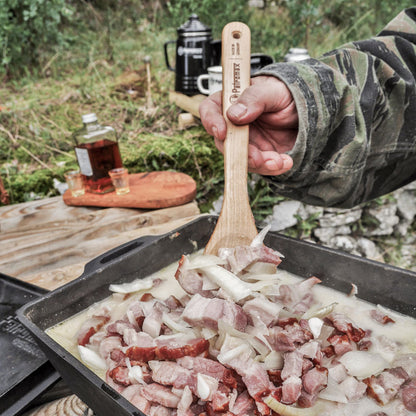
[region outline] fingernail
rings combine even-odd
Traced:
[[[228,115],[230,118],[230,116],[234,118],[241,118],[247,111],[247,107],[244,105],[240,103],[238,103],[231,106],[228,111]]]
[[[212,129],[213,137],[216,139],[218,139],[218,129],[215,125]]]
[[[265,164],[266,169],[270,171],[274,171],[279,170],[279,168],[278,164],[275,160],[271,159],[266,161],[265,160],[264,166]]]

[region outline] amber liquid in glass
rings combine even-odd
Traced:
[[[86,149],[88,153],[88,157],[91,168],[92,175],[85,175],[83,169],[81,169],[83,174],[86,191],[94,193],[105,193],[114,191],[114,187],[108,173],[109,170],[122,167],[122,162],[120,153],[118,143],[107,139],[102,139],[91,143],[81,143],[76,146],[76,149]],[[80,164],[82,166],[81,161]]]

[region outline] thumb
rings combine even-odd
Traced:
[[[277,112],[283,111],[293,103],[293,98],[289,90],[283,82],[276,78],[271,76],[260,76],[252,79],[252,85],[245,90],[234,104],[230,106],[227,112],[227,116],[232,123],[237,124],[247,124],[252,122],[258,118],[262,113]]]

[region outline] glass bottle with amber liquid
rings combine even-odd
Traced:
[[[78,162],[84,181],[84,185],[87,192],[99,194],[110,192],[114,190],[109,174],[109,170],[122,167],[122,161],[115,131],[112,127],[99,125],[96,114],[92,113],[81,116],[84,127],[75,133],[74,137],[75,141],[75,151]]]

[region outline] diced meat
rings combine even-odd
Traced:
[[[307,408],[311,407],[315,404],[319,394],[315,394],[307,393],[303,388],[297,401],[297,405],[302,408]]]
[[[386,370],[377,376],[372,376],[363,380],[367,385],[367,394],[375,399],[380,404],[384,405],[391,401],[396,396],[399,391],[401,386],[407,381],[409,377],[405,370],[400,367],[390,369]]]
[[[283,381],[282,388],[282,395],[281,402],[285,404],[293,404],[297,401],[301,394],[302,388],[302,382],[299,376],[290,376]]]
[[[172,386],[176,388],[182,389],[186,386],[193,387],[194,392],[196,383],[195,377],[191,371],[181,366],[175,362],[163,361],[150,361],[148,364],[152,371],[152,377],[153,381],[163,385]]]
[[[203,278],[197,270],[193,269],[189,269],[189,262],[188,257],[184,255],[180,258],[178,269],[176,270],[175,277],[178,282],[185,291],[190,295],[199,294],[205,297],[213,297],[211,291],[205,290],[203,288]]]
[[[177,408],[177,416],[194,416],[194,414],[190,408],[193,402],[193,395],[190,388],[187,386],[185,386]]]
[[[408,411],[412,412],[416,412],[416,379],[414,379],[411,381],[402,388],[401,393],[401,397],[404,405]]]
[[[125,331],[129,329],[134,331],[135,332],[136,332],[133,325],[129,321],[123,320],[118,320],[106,326],[106,331],[108,335],[112,336],[116,336],[118,335],[123,337]]]
[[[99,331],[110,319],[110,315],[94,315],[84,322],[78,332],[77,337],[77,341],[78,345],[85,346],[89,341],[92,335]]]
[[[322,281],[314,276],[299,283],[291,284],[284,284],[279,287],[280,297],[280,301],[289,309],[293,312],[298,313],[303,313],[307,311],[311,305],[313,301],[313,296],[311,292],[311,288],[316,284],[320,283]]]
[[[269,333],[266,337],[267,340],[276,351],[280,351],[284,352],[289,351],[293,351],[299,346],[307,342],[313,338],[312,333],[303,329],[299,324],[300,323],[295,322],[294,324],[284,326],[284,329],[279,326],[275,326],[269,329]]]
[[[255,406],[255,402],[254,401],[249,395],[247,391],[245,391],[238,395],[238,396],[234,404],[230,410],[233,414],[242,416],[251,415],[254,413]]]
[[[141,386],[137,384],[133,384],[123,389],[121,394],[142,412],[147,415],[149,413],[151,406],[150,402],[146,398],[141,395]]]
[[[122,347],[122,345],[121,340],[119,336],[108,336],[110,337],[106,337],[100,342],[99,347],[99,353],[102,358],[107,359],[109,356],[112,360],[113,355],[115,358],[115,351],[117,351],[121,352]],[[122,355],[123,356],[124,356],[123,352]]]
[[[217,361],[208,358],[200,357],[196,357],[186,356],[177,360],[178,364],[190,370],[192,370],[196,373],[201,373],[213,377],[228,387],[237,388],[237,381],[231,369],[227,368],[223,365]]]
[[[146,399],[152,402],[157,403],[165,407],[172,408],[177,408],[178,404],[179,404],[180,398],[172,392],[170,388],[161,385],[157,383],[152,383],[142,388],[141,393]]]
[[[348,376],[338,385],[344,394],[347,399],[352,402],[355,402],[361,399],[364,395],[366,391],[367,387],[365,383],[356,379],[355,377]]]
[[[230,396],[231,390],[227,387],[223,385],[221,385],[212,392],[211,395],[210,399],[208,399],[211,403],[210,402],[211,407],[214,412],[225,412],[229,410],[230,400]]]
[[[416,378],[416,353],[408,353],[410,354],[405,354],[395,359],[393,364],[397,367],[401,367],[405,369],[408,374],[411,378]]]
[[[281,375],[282,380],[286,380],[290,377],[299,377],[302,375],[303,359],[302,354],[297,351],[292,351],[294,352],[289,352],[284,354],[284,365],[282,370]]]
[[[151,347],[155,346],[154,339],[148,334],[144,332],[138,332],[133,328],[128,327],[123,330],[122,337],[123,335],[123,340],[127,346]]]
[[[366,335],[365,331],[360,328],[355,327],[353,323],[343,314],[339,313],[331,313],[327,318],[337,330],[347,335],[350,340],[357,343]]]
[[[132,384],[130,379],[129,376],[129,371],[127,367],[123,366],[117,366],[108,372],[109,377],[111,377],[116,384],[123,386],[128,386]]]
[[[259,246],[240,246],[233,248],[220,248],[218,252],[219,257],[227,261],[230,270],[235,274],[237,274],[253,263],[256,262],[261,262],[275,264],[277,267],[281,262],[281,254],[270,248],[263,245]]]
[[[302,377],[303,389],[308,393],[312,395],[316,395],[321,390],[326,387],[328,380],[328,370],[323,367],[314,367],[305,373]]]
[[[345,334],[340,335],[336,334],[331,336],[327,339],[334,349],[335,354],[336,356],[340,356],[354,349],[354,347],[347,335]]]
[[[383,325],[385,325],[389,323],[395,323],[395,321],[393,319],[386,315],[382,312],[376,309],[374,309],[370,311],[370,315],[372,319],[373,319],[377,322]]]
[[[264,325],[269,326],[273,325],[277,323],[278,317],[281,307],[276,302],[272,302],[265,297],[266,296],[261,295],[249,300],[243,305],[243,309],[245,313],[249,316],[254,324],[259,321],[263,323]]]
[[[247,317],[242,308],[238,305],[229,301],[217,298],[206,298],[196,293],[191,299],[186,306],[182,314],[182,319],[192,325],[199,327],[206,327],[214,329],[218,329],[218,321],[221,320],[232,326],[238,330],[243,331],[247,325]]]

